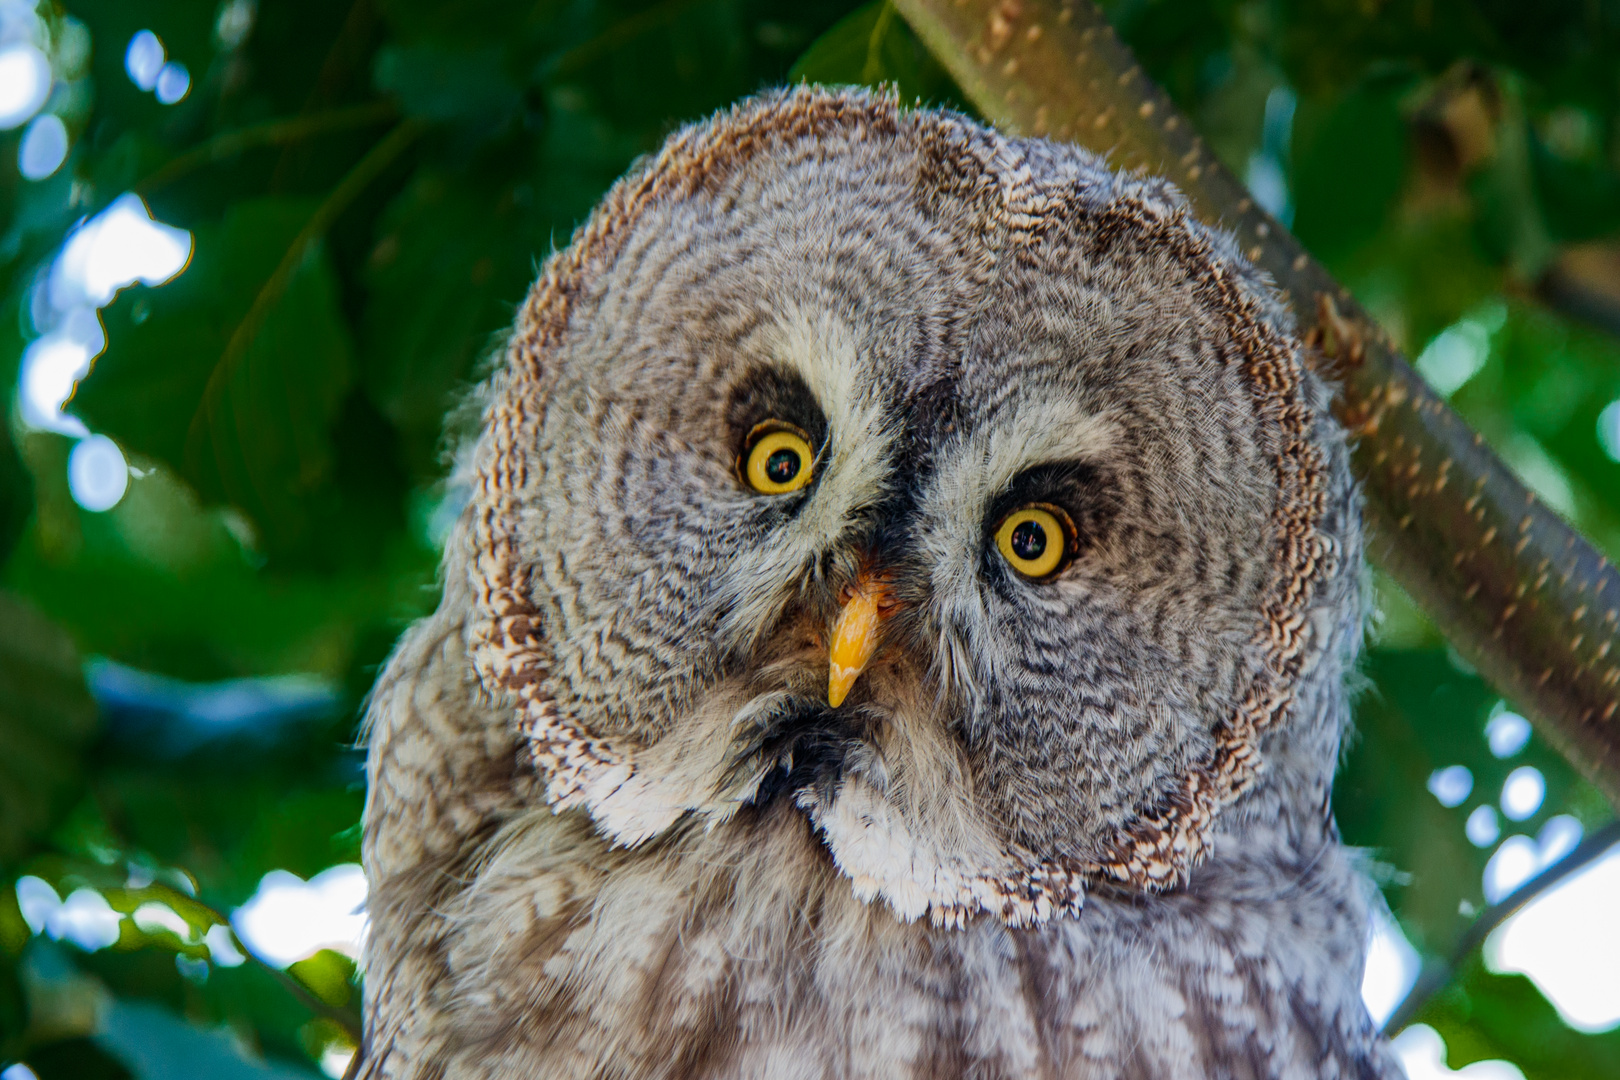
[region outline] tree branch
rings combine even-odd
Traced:
[[[1414,1020],[1426,1002],[1451,980],[1452,976],[1485,941],[1491,932],[1533,900],[1599,859],[1620,841],[1620,820],[1611,822],[1586,838],[1563,858],[1527,881],[1479,915],[1457,942],[1445,963],[1426,965],[1419,977],[1383,1026],[1386,1032],[1399,1032]]]
[[[1535,286],[1535,295],[1544,303],[1570,317],[1613,335],[1620,336],[1620,244],[1609,243],[1579,245],[1565,249],[1547,269]]]
[[[1534,497],[1470,428],[1417,376],[1390,340],[1343,287],[1218,163],[1190,122],[1144,73],[1093,3],[1081,0],[896,0],[894,5],[985,116],[1008,131],[1071,140],[1108,155],[1114,165],[1166,175],[1185,192],[1197,216],[1235,232],[1249,259],[1270,273],[1286,295],[1311,346],[1310,362],[1341,386],[1336,412],[1357,438],[1352,462],[1366,492],[1371,555],[1422,604],[1463,655],[1537,722],[1541,732],[1612,801],[1620,806],[1620,574],[1589,542]]]

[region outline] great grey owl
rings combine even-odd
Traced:
[[[1400,1071],[1360,1001],[1369,890],[1335,833],[1328,795],[1348,712],[1344,679],[1359,647],[1361,536],[1345,441],[1274,289],[1164,181],[1121,175],[1076,147],[1005,137],[948,112],[902,109],[891,96],[801,88],[763,95],[676,135],[616,186],[534,285],[483,397],[480,432],[463,457],[472,497],[446,547],[442,605],[408,633],[374,689],[369,722],[367,1024],[359,1074],[379,1078],[1393,1077]]]

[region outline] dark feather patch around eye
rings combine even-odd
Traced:
[[[765,366],[752,369],[733,385],[726,407],[726,424],[732,451],[736,452],[759,424],[775,420],[790,424],[804,431],[818,456],[825,444],[828,431],[827,420],[813,394],[797,373],[781,366]]]
[[[1118,504],[1117,490],[1111,474],[1105,465],[1090,462],[1066,461],[1041,464],[1020,474],[990,505],[984,523],[985,536],[990,537],[1008,514],[1021,507],[1043,503],[1060,507],[1072,519],[1076,531],[1070,558],[1079,558],[1105,534],[1117,512]]]

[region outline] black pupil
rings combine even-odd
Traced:
[[[1036,521],[1028,520],[1015,525],[1010,537],[1010,545],[1015,555],[1024,561],[1034,561],[1044,553],[1047,544],[1046,529]]]
[[[799,452],[789,448],[782,448],[771,453],[765,464],[765,473],[772,483],[780,485],[788,483],[796,477],[800,470],[801,464]]]

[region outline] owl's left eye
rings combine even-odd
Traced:
[[[1069,515],[1059,507],[1043,503],[1035,503],[1014,510],[1002,520],[995,532],[997,548],[1009,564],[1025,578],[1040,579],[1049,577],[1064,565],[1074,546],[1075,530]]]
[[[804,488],[812,480],[814,465],[814,452],[805,431],[782,421],[773,420],[755,426],[745,442],[739,460],[739,471],[743,479],[753,490],[765,494],[784,494]]]

